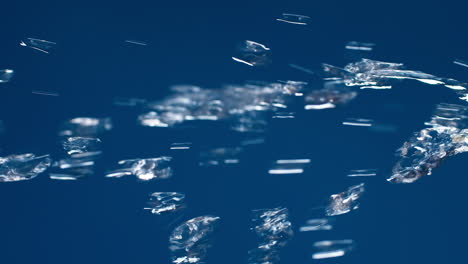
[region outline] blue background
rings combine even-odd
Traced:
[[[284,206],[289,208],[296,235],[281,255],[281,263],[311,263],[312,242],[324,239],[354,239],[357,244],[355,251],[342,258],[323,263],[463,263],[467,261],[465,250],[468,231],[466,224],[466,154],[449,159],[431,175],[409,185],[392,185],[385,181],[395,160],[394,151],[429,118],[437,102],[459,102],[448,89],[404,81],[389,91],[365,91],[345,107],[327,111],[299,112],[295,120],[272,120],[264,144],[248,148],[242,155],[239,167],[199,168],[197,162],[199,148],[206,145],[235,144],[242,136],[215,124],[197,124],[188,129],[149,129],[135,125],[136,110],[112,107],[112,99],[117,96],[157,99],[166,96],[169,85],[186,83],[214,89],[228,83],[243,83],[247,80],[293,80],[317,83],[317,77],[289,68],[288,63],[298,64],[316,71],[323,62],[341,66],[348,62],[343,45],[351,40],[377,43],[371,58],[385,61],[404,62],[409,68],[466,81],[467,69],[453,64],[455,58],[467,58],[466,7],[449,1],[425,2],[287,1],[274,3],[262,2],[173,3],[136,1],[86,4],[79,2],[56,3],[44,2],[10,1],[2,4],[1,17],[0,68],[15,69],[14,79],[0,88],[0,118],[7,126],[1,140],[2,155],[30,152],[39,154],[57,151],[57,131],[59,124],[68,118],[79,116],[112,116],[115,129],[102,137],[105,156],[99,163],[96,175],[76,182],[51,181],[44,174],[31,181],[0,184],[0,263],[169,263],[167,239],[173,227],[183,220],[205,214],[219,215],[223,219],[206,263],[246,263],[248,249],[256,247],[256,238],[250,229],[250,209]],[[361,180],[345,177],[349,169],[379,168],[379,176],[365,180],[367,189],[359,210],[337,218],[334,231],[299,234],[296,229],[315,212],[311,209],[326,203],[328,195],[342,191]],[[103,177],[105,171],[121,158],[154,157],[167,154],[175,155],[175,175],[171,180],[142,183],[131,178],[112,180]],[[142,210],[148,194],[156,191],[178,191],[186,193],[188,207],[180,218],[154,216]],[[231,61],[237,44],[247,39],[263,43],[273,50],[273,64],[266,68],[253,68]],[[302,175],[268,175],[267,171],[272,161],[281,158],[311,158],[311,164]],[[361,128],[340,126],[346,117],[366,117],[398,127],[397,133],[377,133]],[[57,42],[55,51],[48,55],[17,45],[26,37],[40,38]],[[274,21],[283,11],[311,16],[310,26],[296,26]],[[169,153],[170,142],[194,141],[194,149],[184,153]],[[31,94],[32,89],[57,92],[61,96],[53,97]],[[146,41],[150,45],[143,47],[124,43],[128,39]]]

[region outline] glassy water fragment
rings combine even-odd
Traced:
[[[353,41],[351,41],[346,44],[345,48],[349,50],[367,51],[372,51],[375,44],[373,43],[369,43]]]
[[[329,203],[326,209],[326,216],[332,216],[345,214],[353,210],[358,209],[359,205],[358,200],[361,197],[365,190],[364,187],[364,183],[350,187],[347,191],[340,193],[331,195]]]
[[[396,183],[411,183],[426,175],[430,175],[433,169],[439,166],[443,160],[451,156],[468,151],[468,107],[460,105],[450,104],[439,104],[436,109],[431,121],[424,123],[429,127],[415,133],[414,136],[404,143],[397,153],[400,159],[393,168],[392,175],[386,180]]]
[[[118,162],[121,168],[107,173],[105,177],[112,177],[119,178],[124,176],[135,175],[139,180],[146,181],[156,179],[166,179],[172,177],[173,171],[170,165],[172,157],[163,156],[158,158],[138,159],[122,160]]]
[[[262,44],[251,40],[246,40],[239,49],[239,54],[231,59],[235,60],[234,61],[242,63],[252,67],[259,66],[263,66],[267,65],[271,63],[271,49]]]
[[[210,238],[213,234],[221,218],[216,216],[206,215],[207,216],[202,216],[191,219],[183,223],[174,229],[169,238],[169,248],[172,254],[172,263],[202,263],[207,253],[207,249],[211,247]]]
[[[99,151],[99,150],[101,146],[101,141],[99,138],[81,137],[67,137],[62,143],[63,148],[67,153],[69,155],[86,153],[87,152],[92,152]]]
[[[313,244],[317,251],[317,252],[312,255],[312,259],[323,259],[340,257],[346,254],[354,248],[354,241],[349,239],[344,240],[331,240],[319,241]]]
[[[281,17],[276,19],[278,21],[292,24],[301,25],[306,25],[309,23],[310,19],[310,17],[308,16],[296,14],[287,13],[283,13]]]
[[[377,169],[353,169],[355,170],[350,170],[349,174],[346,176],[351,177],[369,177],[376,176],[377,174]]]
[[[301,232],[320,231],[327,231],[332,229],[333,227],[331,224],[331,220],[327,218],[322,218],[318,219],[313,219],[307,220],[306,224],[300,227],[299,231]]]
[[[13,77],[14,73],[14,71],[10,69],[3,69],[1,70],[0,71],[0,83],[6,83],[10,81]]]
[[[275,263],[279,261],[279,250],[287,244],[294,234],[291,223],[289,220],[289,214],[287,208],[277,207],[279,208],[253,210],[253,222],[255,225],[253,229],[259,238],[260,242],[258,247],[249,251],[249,263]]]
[[[337,86],[332,86],[319,90],[315,90],[311,92],[305,96],[305,103],[306,101],[305,110],[319,110],[331,108],[335,108],[338,104],[339,105],[345,104],[354,99],[357,95],[357,93],[347,88]]]
[[[419,71],[409,70],[404,69],[404,65],[401,63],[394,63],[378,61],[367,59],[360,59],[362,60],[346,65],[344,69],[327,64],[323,64],[323,71],[330,77],[337,77],[342,78],[347,86],[379,87],[381,89],[389,85],[388,83],[393,80],[414,80],[431,85],[442,85],[457,92],[460,96],[459,98],[462,100],[468,101],[467,85],[453,79],[439,77]]]
[[[150,195],[150,199],[147,203],[147,207],[143,208],[146,210],[150,210],[151,213],[159,215],[177,211],[184,207],[184,203],[185,195],[181,193],[175,192],[155,192]]]
[[[126,43],[138,45],[143,46],[147,46],[148,44],[142,41],[130,40],[125,40]]]
[[[200,159],[199,166],[214,166],[223,165],[238,164],[240,161],[239,157],[243,149],[240,147],[221,147],[207,150],[200,153]]]
[[[82,117],[78,117],[69,120],[63,124],[61,129],[58,135],[65,136],[90,137],[96,136],[112,129],[112,123],[110,118],[102,118]]]
[[[57,44],[54,42],[33,38],[28,38],[20,42],[20,45],[23,46],[31,48],[48,54],[54,47]]]
[[[17,181],[30,180],[42,173],[49,168],[51,164],[51,160],[48,155],[38,156],[34,156],[36,155],[29,153],[25,154],[4,156],[6,157],[0,157],[0,182],[13,182]]]
[[[343,125],[353,126],[370,127],[373,125],[373,121],[372,119],[356,118],[348,118],[347,121],[342,122]]]
[[[259,133],[265,131],[267,124],[266,120],[270,117],[272,112],[275,112],[280,109],[285,109],[292,98],[296,93],[301,91],[305,83],[301,82],[286,81],[279,83],[251,82],[244,85],[227,85],[220,89],[203,89],[197,86],[183,85],[174,87],[170,90],[174,93],[160,101],[147,102],[146,107],[148,112],[141,114],[138,119],[139,123],[144,126],[155,127],[172,127],[188,121],[201,120],[217,121],[225,119],[232,130],[240,132],[248,132]]]
[[[101,151],[79,152],[79,149],[78,152],[74,152],[71,154],[67,154],[68,156],[61,159],[53,163],[52,167],[49,173],[49,178],[56,180],[77,180],[89,176],[93,175],[95,170],[95,161],[101,156]]]

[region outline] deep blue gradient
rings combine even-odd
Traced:
[[[283,80],[307,81],[314,85],[319,84],[317,77],[287,67],[291,63],[318,71],[322,62],[342,66],[350,61],[345,55],[344,44],[351,40],[377,43],[372,59],[405,63],[408,68],[466,81],[468,69],[452,64],[454,58],[468,59],[466,7],[441,0],[437,3],[330,1],[326,3],[311,1],[202,3],[163,3],[156,1],[96,4],[30,2],[19,1],[2,4],[1,13],[0,69],[10,68],[15,70],[14,80],[0,87],[0,119],[5,122],[6,132],[1,137],[1,156],[19,153],[53,154],[58,150],[57,129],[62,121],[77,116],[113,117],[115,128],[103,137],[104,157],[99,161],[96,175],[79,181],[67,182],[49,180],[46,173],[31,181],[0,184],[0,263],[11,264],[44,263],[48,264],[119,263],[169,263],[168,236],[172,229],[183,220],[206,214],[220,215],[222,221],[206,263],[238,264],[247,262],[247,251],[257,245],[256,236],[250,229],[250,209],[284,206],[289,208],[296,235],[281,255],[281,263],[312,263],[312,242],[324,239],[355,239],[357,249],[343,258],[322,263],[466,263],[468,258],[465,253],[468,217],[466,213],[467,155],[463,154],[450,158],[430,175],[413,184],[396,185],[385,182],[396,159],[393,152],[429,119],[437,102],[460,103],[449,89],[407,81],[399,84],[389,91],[365,91],[345,107],[324,111],[309,112],[299,111],[295,120],[271,120],[264,144],[246,148],[237,167],[199,168],[197,162],[199,149],[205,146],[230,145],[247,136],[228,131],[222,124],[196,123],[187,128],[163,129],[136,126],[136,110],[112,107],[112,99],[119,96],[158,99],[168,94],[168,87],[175,84],[192,84],[208,88],[254,80],[270,81]],[[361,183],[361,179],[345,177],[349,169],[379,168],[379,175],[365,180],[367,190],[357,211],[338,217],[333,232],[299,233],[296,229],[315,213],[312,208],[325,205],[328,195],[343,191],[350,185]],[[171,180],[138,183],[134,178],[106,179],[103,174],[119,159],[156,156],[175,155],[175,175]],[[187,194],[187,208],[181,218],[153,216],[142,209],[149,193],[157,191],[178,191]],[[265,68],[253,68],[231,61],[237,44],[247,39],[266,44],[273,52],[273,65]],[[267,175],[272,160],[281,158],[311,158],[311,163],[302,175]],[[340,126],[347,117],[371,118],[397,127],[396,133],[378,133],[357,127]],[[28,36],[58,42],[55,51],[48,55],[20,46],[19,42]],[[274,21],[283,11],[311,16],[310,26],[297,26]],[[170,143],[192,141],[195,147],[187,152],[175,154],[169,152]],[[61,95],[56,97],[31,94],[32,90],[54,91]],[[145,47],[124,43],[129,39],[149,42]]]

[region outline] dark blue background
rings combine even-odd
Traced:
[[[186,83],[215,88],[227,83],[242,83],[247,80],[295,80],[316,83],[316,77],[287,67],[292,63],[316,70],[322,62],[341,66],[348,62],[343,47],[348,40],[375,42],[377,46],[371,57],[384,61],[405,62],[408,67],[465,81],[468,69],[452,64],[454,58],[467,58],[466,6],[449,2],[337,1],[218,2],[214,4],[195,2],[166,3],[157,1],[135,1],[85,4],[81,2],[53,3],[47,2],[10,1],[2,4],[1,16],[0,68],[15,69],[15,79],[0,88],[0,120],[4,121],[7,129],[2,138],[2,155],[28,152],[53,154],[57,149],[57,128],[64,119],[79,116],[112,116],[115,129],[103,137],[105,155],[93,177],[74,182],[51,181],[44,174],[33,181],[0,184],[0,263],[169,263],[167,241],[175,219],[154,216],[142,210],[148,194],[155,191],[178,191],[186,193],[188,208],[176,223],[205,213],[222,216],[222,222],[207,263],[246,263],[248,249],[255,247],[257,241],[250,229],[250,209],[285,206],[290,209],[291,219],[296,228],[312,215],[311,208],[323,205],[330,194],[342,191],[360,179],[344,177],[349,169],[378,168],[380,176],[365,180],[368,187],[359,210],[338,218],[334,231],[323,233],[298,233],[282,254],[282,263],[311,263],[312,243],[322,239],[354,239],[357,244],[356,250],[340,260],[323,261],[329,263],[462,263],[468,261],[464,253],[468,231],[466,224],[466,154],[448,160],[430,176],[410,185],[392,185],[385,181],[395,160],[394,151],[429,118],[437,102],[457,102],[454,94],[444,88],[404,82],[389,91],[365,91],[346,107],[328,111],[300,112],[295,120],[275,120],[271,122],[265,144],[248,148],[242,156],[240,165],[228,168],[201,168],[197,166],[198,149],[205,145],[235,144],[240,136],[214,124],[197,124],[189,129],[148,129],[135,126],[135,110],[123,110],[112,106],[112,100],[116,95],[156,99],[166,96],[169,85]],[[140,183],[133,178],[113,180],[105,179],[102,174],[119,159],[174,154],[167,151],[171,142],[192,141],[195,147],[189,152],[176,155],[175,176],[171,180]],[[258,69],[235,63],[230,59],[237,44],[246,39],[264,43],[273,50],[273,65]],[[280,158],[306,158],[311,158],[311,164],[303,175],[273,176],[266,173],[272,160]],[[339,126],[346,117],[366,117],[398,126],[397,133],[377,133],[361,128]],[[56,50],[49,55],[19,46],[20,40],[29,37],[40,38],[57,42]],[[275,20],[283,11],[311,16],[310,25],[305,27],[280,23]],[[31,94],[32,89],[59,92],[59,98]],[[144,47],[123,43],[128,39],[147,41],[149,45]]]

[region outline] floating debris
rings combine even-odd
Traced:
[[[377,174],[377,169],[353,169],[355,170],[350,170],[350,173],[346,176],[351,177],[369,177],[376,176]]]
[[[396,183],[411,183],[426,175],[432,174],[432,169],[438,167],[442,161],[451,156],[468,151],[468,107],[454,104],[439,104],[430,122],[425,123],[429,128],[422,129],[406,142],[403,145],[398,151],[400,159],[393,168],[392,176],[386,180]]]
[[[207,249],[211,246],[209,238],[213,233],[221,217],[206,215],[208,216],[202,216],[191,219],[183,223],[174,229],[169,239],[169,248],[172,253],[172,263],[178,264],[181,263],[202,263],[207,253]]]
[[[112,123],[110,118],[100,118],[82,117],[78,117],[69,120],[62,125],[62,129],[60,130],[59,135],[64,136],[71,136],[90,137],[98,135],[103,133],[112,129]]]
[[[144,42],[140,41],[132,40],[125,40],[126,44],[127,43],[143,46],[147,46],[148,44]]]
[[[367,51],[372,51],[375,44],[373,43],[368,43],[353,41],[351,41],[346,44],[345,48],[349,50]]]
[[[289,214],[287,208],[277,207],[279,208],[267,209],[261,209],[253,211],[254,216],[253,221],[255,225],[253,229],[256,233],[260,240],[260,243],[258,247],[249,251],[249,263],[275,263],[279,261],[279,250],[287,244],[294,234],[291,223],[289,220]]]
[[[343,125],[353,126],[370,127],[373,125],[373,121],[372,119],[356,118],[348,118],[347,121],[342,122]]]
[[[150,195],[150,201],[147,202],[147,207],[143,208],[146,210],[150,210],[151,213],[159,215],[177,211],[183,208],[184,206],[185,195],[181,193],[175,192],[155,192]]]
[[[136,176],[139,180],[146,181],[156,179],[166,179],[172,177],[173,172],[171,166],[170,168],[171,157],[164,156],[159,158],[139,159],[122,160],[118,162],[121,168],[107,173],[105,177],[119,178],[124,176],[128,176],[132,175]]]
[[[239,55],[235,57],[231,57],[234,61],[242,63],[252,67],[257,66],[263,66],[267,65],[271,63],[271,59],[270,55],[271,53],[270,49],[264,45],[254,41],[246,40],[243,44],[239,49]]]
[[[359,205],[358,200],[362,195],[364,191],[364,183],[360,183],[362,184],[352,186],[346,191],[338,194],[334,194],[330,196],[330,200],[329,204],[326,209],[326,216],[332,216],[345,214],[353,210],[358,209]]]
[[[50,51],[56,44],[55,42],[33,38],[27,38],[27,39],[20,42],[20,45],[23,46],[31,48],[42,52],[48,54]]]
[[[27,153],[28,154],[11,155],[4,157],[0,157],[0,182],[13,182],[17,181],[30,180],[36,177],[43,172],[49,168],[51,164],[51,160],[48,155],[38,156],[33,155],[35,154]]]
[[[299,229],[300,232],[321,231],[327,231],[332,229],[333,227],[331,224],[331,220],[327,218],[322,218],[318,219],[313,219],[307,220],[305,225],[301,226]]]
[[[14,75],[14,71],[10,69],[3,69],[1,70],[0,71],[0,83],[6,83],[8,82],[12,79]]]
[[[345,239],[347,240],[329,240],[321,241],[314,243],[314,246],[318,251],[312,255],[313,260],[314,259],[323,259],[339,257],[343,256],[354,248],[354,241],[349,239]]]
[[[310,17],[308,16],[296,14],[287,13],[283,13],[281,17],[276,19],[277,21],[284,22],[292,24],[301,25],[307,25],[310,19]]]

